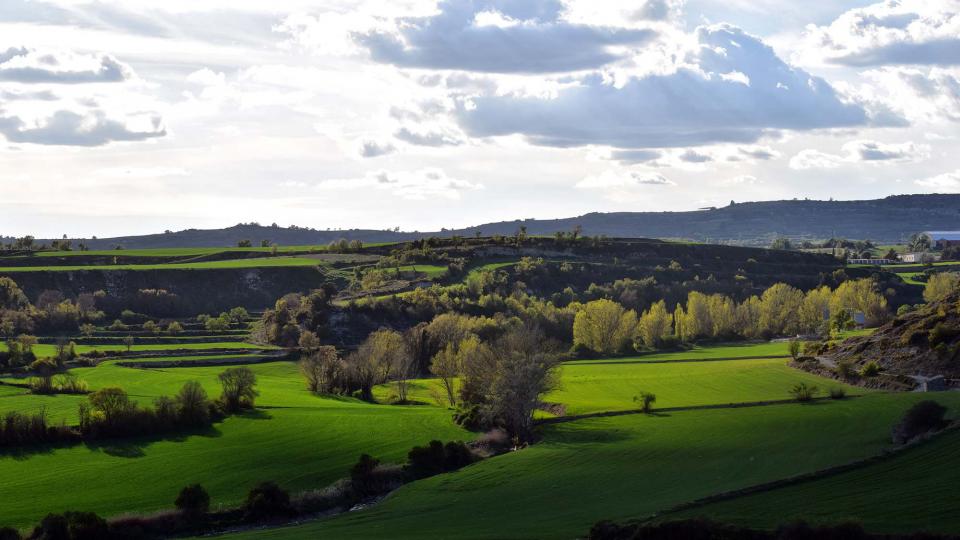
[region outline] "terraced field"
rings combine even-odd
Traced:
[[[131,270],[135,271],[158,270],[197,270],[220,269],[264,268],[279,267],[316,266],[323,265],[322,261],[314,258],[304,257],[286,256],[282,257],[265,257],[179,263],[153,264],[80,265],[60,265],[26,266],[19,267],[15,266],[0,267],[0,274],[45,271],[57,272],[107,270]]]

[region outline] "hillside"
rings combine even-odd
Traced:
[[[826,356],[827,361],[836,364],[849,361],[858,370],[873,361],[881,367],[881,377],[887,379],[899,379],[909,384],[909,377],[917,376],[930,377],[941,375],[948,379],[960,379],[960,290],[943,300],[923,306],[915,311],[900,316],[880,327],[871,335],[858,337],[847,340]]]
[[[960,195],[894,195],[879,200],[847,201],[794,200],[738,203],[715,209],[678,212],[639,212],[589,213],[581,216],[550,220],[527,219],[482,224],[462,229],[449,229],[433,232],[403,232],[362,229],[340,230],[320,230],[298,227],[285,228],[252,224],[242,224],[222,229],[204,230],[193,229],[159,234],[81,240],[91,249],[190,247],[235,247],[240,240],[249,240],[258,246],[262,240],[281,245],[318,245],[342,238],[367,242],[392,242],[432,236],[512,235],[523,225],[531,235],[549,235],[559,231],[569,231],[579,225],[585,235],[632,238],[637,237],[690,239],[700,241],[740,243],[750,245],[768,245],[772,238],[782,235],[794,238],[826,239],[831,237],[896,242],[916,232],[926,230],[951,230],[960,228]],[[11,238],[0,238],[5,243]]]

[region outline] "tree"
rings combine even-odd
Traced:
[[[122,340],[123,344],[125,347],[127,352],[131,351],[132,347],[135,343],[135,338],[130,335],[125,335]]]
[[[640,318],[638,324],[638,331],[644,345],[651,348],[657,348],[663,341],[671,336],[673,332],[673,316],[668,312],[664,301],[660,300],[652,305],[649,310],[645,311]]]
[[[929,303],[941,300],[945,298],[952,293],[960,290],[960,273],[950,272],[938,273],[931,275],[927,282],[923,295],[924,300]]]
[[[109,426],[115,425],[125,416],[130,412],[134,405],[129,399],[128,395],[122,388],[116,387],[105,387],[94,392],[88,396],[88,400],[94,409],[103,415],[104,422]]]
[[[197,426],[204,425],[209,421],[209,402],[207,393],[199,382],[195,381],[188,381],[182,386],[175,399],[175,403],[179,420],[185,424]]]
[[[178,511],[192,518],[198,517],[208,512],[210,503],[210,497],[206,490],[199,484],[194,484],[185,487],[180,491],[175,501],[175,506]]]
[[[80,326],[80,332],[83,336],[88,337],[92,336],[96,332],[96,328],[93,324],[87,323]]]
[[[370,334],[353,356],[352,372],[358,375],[363,399],[372,400],[372,386],[387,381],[392,377],[396,382],[398,398],[403,403],[407,398],[408,382],[412,374],[413,359],[406,341],[401,334],[393,330],[381,329]]]
[[[173,335],[177,335],[183,332],[183,326],[177,321],[171,321],[168,325],[166,330],[168,334]]]
[[[160,332],[161,330],[160,326],[155,322],[151,320],[147,320],[142,326],[143,330],[149,332],[156,334]]]
[[[474,335],[469,335],[461,340],[458,344],[450,343],[434,356],[429,370],[440,379],[446,393],[449,405],[457,406],[455,383],[456,378],[460,376],[467,361],[474,356],[481,343],[480,339]]]
[[[533,435],[533,414],[541,402],[542,396],[556,388],[559,382],[558,360],[539,329],[527,326],[509,331],[497,341],[492,349],[495,360],[495,369],[487,396],[487,414],[491,420],[496,419],[502,422],[507,431],[521,440],[530,440]]]
[[[801,351],[801,342],[798,340],[791,340],[788,347],[789,353],[792,359],[796,361],[799,356]]]
[[[301,349],[306,352],[315,352],[321,345],[320,340],[314,332],[310,331],[303,331],[300,336],[298,344]]]
[[[245,240],[240,240],[237,245],[240,248],[248,248],[252,247],[252,241],[248,239],[243,239]]]
[[[777,283],[764,291],[760,298],[759,326],[761,331],[773,335],[792,335],[797,334],[800,328],[800,311],[804,298],[803,292],[793,287],[783,283]]]
[[[911,252],[923,252],[928,250],[933,246],[930,238],[926,233],[913,233],[908,240],[908,247]]]
[[[793,249],[792,243],[788,238],[784,237],[778,237],[773,241],[771,245],[771,249],[778,250],[789,250]]]
[[[250,368],[244,367],[226,369],[219,376],[222,388],[221,400],[227,412],[233,412],[254,407],[255,398],[259,395],[255,388],[256,382],[256,376]]]
[[[29,302],[26,296],[16,283],[15,281],[8,277],[0,277],[0,310],[18,310],[27,306]]]
[[[890,314],[887,309],[887,300],[877,290],[876,282],[870,278],[856,279],[842,282],[833,293],[830,303],[831,314],[841,310],[850,310],[864,314],[867,326],[871,327],[880,325],[888,319]]]
[[[575,317],[573,327],[573,342],[575,347],[580,346],[601,354],[612,354],[623,351],[631,341],[637,326],[636,313],[625,309],[617,303],[607,299],[601,299],[585,303]]]
[[[319,346],[311,355],[303,357],[299,363],[300,370],[307,382],[308,390],[315,393],[333,393],[343,373],[345,367],[335,348],[331,346]]]
[[[249,314],[247,310],[243,307],[234,307],[227,313],[227,317],[228,317],[231,323],[239,326],[249,319]]]
[[[820,331],[824,328],[825,322],[830,311],[830,303],[832,292],[829,287],[823,286],[807,292],[800,307],[800,312],[799,317],[801,330],[805,332],[816,332]]]

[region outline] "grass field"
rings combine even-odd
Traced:
[[[472,436],[453,425],[448,412],[434,407],[407,407],[372,405],[351,400],[318,398],[305,391],[295,363],[275,363],[250,366],[258,374],[258,411],[229,419],[206,432],[168,440],[138,440],[0,455],[0,523],[21,526],[32,524],[49,511],[92,510],[107,516],[129,511],[148,511],[170,507],[181,486],[199,481],[210,491],[214,504],[238,502],[252,485],[261,480],[274,480],[293,490],[321,487],[344,475],[363,451],[398,462],[412,446],[437,438],[445,440],[466,439]],[[119,384],[140,401],[148,401],[159,395],[173,393],[187,380],[199,380],[213,397],[220,394],[216,376],[223,368],[133,369],[106,365],[75,371],[94,388]],[[37,396],[7,396],[0,385],[0,407],[6,399],[36,401]],[[76,403],[80,397],[58,396],[52,399],[68,398]]]
[[[956,467],[955,457],[960,455],[960,432],[953,431],[928,443],[912,449],[887,461],[837,475],[718,503],[668,516],[674,518],[705,516],[719,521],[766,528],[773,527],[784,520],[802,517],[810,522],[833,523],[854,519],[862,523],[867,529],[906,533],[926,530],[960,534],[960,524],[957,519],[956,490],[960,482],[960,468]]]
[[[217,342],[208,343],[200,342],[190,342],[185,340],[179,343],[157,344],[136,344],[131,347],[131,351],[136,352],[159,351],[229,349],[276,349],[277,347],[269,345],[263,345],[237,341]],[[103,352],[126,351],[126,346],[122,344],[105,344],[101,345],[77,345],[76,350],[79,355],[97,350]],[[38,344],[33,347],[33,352],[38,358],[51,357],[56,353],[56,345],[50,344]],[[0,350],[7,350],[6,343],[0,343]]]
[[[591,419],[548,426],[541,443],[521,451],[499,456],[462,470],[405,486],[383,502],[369,509],[299,526],[230,536],[234,538],[306,539],[311,538],[363,539],[376,538],[455,538],[568,539],[584,535],[591,525],[601,519],[641,518],[684,501],[839,464],[878,453],[889,446],[889,428],[911,404],[925,396],[914,394],[875,394],[855,399],[806,405],[780,405],[732,410],[681,411],[663,415],[638,415]],[[960,394],[942,396],[954,407],[960,405]]]

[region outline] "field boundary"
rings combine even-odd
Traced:
[[[570,422],[588,419],[612,417],[640,414],[658,415],[662,413],[703,410],[730,409],[748,408],[779,405],[802,404],[795,399],[784,399],[780,400],[770,400],[734,403],[697,405],[657,408],[646,412],[641,409],[631,409],[619,411],[609,411],[540,419],[535,422],[539,425],[546,425]],[[806,403],[814,402],[833,401],[834,399],[827,396],[813,398]],[[843,399],[854,399],[861,396],[851,395]]]
[[[712,362],[743,360],[782,359],[793,358],[789,355],[756,355],[754,356],[724,357],[708,358],[687,358],[663,360],[609,360],[597,359],[596,361],[588,359],[582,359],[570,360],[563,362],[563,364],[576,365],[607,365],[630,364],[654,364],[677,363]]]
[[[946,427],[936,432],[918,438],[908,443],[887,449],[878,454],[843,464],[743,488],[718,493],[694,500],[681,503],[636,521],[642,523],[651,521],[669,515],[706,506],[710,504],[732,500],[785,487],[789,487],[819,480],[863,468],[892,459],[941,437],[949,432],[956,431],[960,428],[960,422],[954,420]]]

